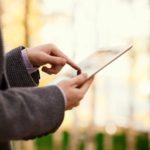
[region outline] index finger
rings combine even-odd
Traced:
[[[60,50],[56,47],[54,45],[53,52],[56,56],[59,56],[65,58],[67,62],[66,63],[68,64],[73,68],[78,71],[78,74],[82,73],[81,72],[81,68],[69,58]]]

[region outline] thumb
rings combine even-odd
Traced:
[[[87,79],[88,78],[86,73],[83,73],[77,76],[72,79],[71,80],[71,84],[75,85],[77,87],[81,86]]]
[[[94,75],[93,77],[89,78],[81,87],[80,89],[84,92],[82,93],[86,93],[87,89],[88,90],[94,79]]]

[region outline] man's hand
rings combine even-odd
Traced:
[[[59,83],[58,84],[59,87],[63,90],[65,95],[66,95],[67,101],[66,111],[67,110],[69,110],[73,108],[74,107],[78,106],[81,100],[84,96],[91,84],[94,78],[94,77],[89,79],[88,81],[87,79],[87,75],[85,74],[81,74],[75,77],[70,80],[64,80]]]
[[[75,69],[80,73],[81,71],[79,67],[70,59],[61,51],[54,45],[52,44],[44,44],[46,45],[37,46],[39,47],[29,48],[27,50],[27,55],[31,63],[34,67],[37,67],[43,66],[42,68],[42,72],[43,71],[49,74],[56,74],[62,69],[65,64],[68,64]],[[44,66],[42,65],[45,65],[48,64],[50,65],[50,67]]]

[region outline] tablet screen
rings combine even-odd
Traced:
[[[123,48],[107,49],[99,50],[95,52],[89,56],[81,62],[80,61],[79,65],[81,69],[82,73],[87,73],[88,77],[89,78],[97,73],[110,64],[122,55],[132,48],[132,46],[127,46],[129,47]],[[77,75],[78,74],[74,71],[70,71],[72,70],[68,71],[66,75],[69,77],[73,77]]]

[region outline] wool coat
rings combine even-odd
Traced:
[[[64,116],[65,106],[64,102],[64,98],[60,90],[57,86],[37,87],[39,82],[40,76],[38,71],[31,74],[29,74],[26,68],[22,58],[21,51],[25,48],[21,46],[12,50],[6,54],[4,54],[2,38],[0,33],[0,150],[11,150],[10,141],[13,140],[31,139],[42,136],[46,134],[55,132],[61,124],[63,120]]]

